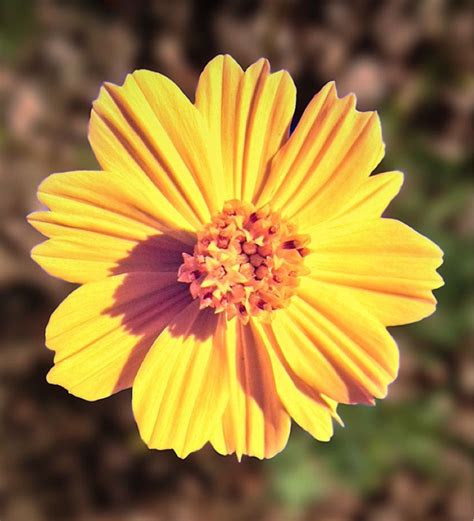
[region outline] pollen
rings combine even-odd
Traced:
[[[200,308],[213,307],[216,313],[225,312],[227,320],[237,316],[245,325],[253,315],[267,322],[272,319],[272,312],[287,306],[298,285],[300,276],[309,273],[304,264],[304,257],[310,253],[308,245],[310,239],[308,235],[297,234],[296,226],[284,220],[278,212],[272,211],[269,205],[257,208],[252,204],[233,200],[225,203],[222,212],[212,218],[211,222],[198,232],[193,254],[182,253],[184,261],[178,272],[178,281],[189,284],[192,297],[200,300]]]

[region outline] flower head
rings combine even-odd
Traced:
[[[89,401],[133,387],[133,409],[142,439],[152,448],[173,448],[181,458],[210,442],[219,453],[270,457],[282,450],[289,435],[291,417],[318,440],[331,439],[337,404],[374,403],[374,398],[384,398],[398,371],[398,350],[386,327],[416,321],[434,312],[436,302],[431,291],[443,284],[436,270],[443,256],[440,248],[399,221],[380,217],[400,188],[404,176],[397,171],[370,175],[383,156],[384,148],[377,113],[356,111],[354,96],[338,99],[333,82],[325,86],[310,102],[292,135],[288,132],[295,105],[295,87],[287,71],[270,74],[268,61],[260,60],[244,72],[230,56],[218,56],[207,65],[200,78],[194,104],[165,76],[144,70],[129,75],[121,88],[105,83],[91,113],[89,140],[102,169],[96,172],[73,172],[51,175],[40,185],[38,197],[50,210],[31,213],[29,222],[50,239],[34,248],[32,258],[50,274],[81,285],[55,310],[46,329],[46,345],[56,353],[48,380]]]

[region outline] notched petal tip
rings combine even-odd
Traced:
[[[320,93],[324,92],[326,92],[334,97],[338,97],[336,82],[333,80],[331,80],[324,85],[320,91]]]
[[[296,86],[293,79],[291,75],[287,70],[282,69],[271,73],[271,77],[277,82],[280,82],[280,86],[286,89],[291,89],[290,92],[296,92]],[[292,96],[293,103],[292,107],[292,111],[294,111],[294,107],[296,102],[296,95]]]
[[[337,412],[338,402],[321,393],[320,395],[322,400],[328,405],[330,412],[331,416],[335,421],[338,424],[342,427],[346,427],[342,419],[338,413]]]
[[[386,185],[390,184],[392,185],[393,197],[397,195],[402,187],[405,181],[405,177],[404,173],[398,170],[394,170],[396,171],[387,172],[380,174],[376,174],[385,176],[385,181]]]
[[[209,61],[203,69],[199,77],[203,78],[211,70],[217,69],[218,70],[226,67],[227,66],[234,69],[238,69],[240,73],[243,73],[243,70],[237,61],[229,54],[219,54]]]
[[[39,267],[51,277],[73,283],[83,283],[84,281],[77,280],[73,275],[63,274],[58,274],[54,262],[56,256],[52,253],[54,249],[54,243],[52,239],[47,239],[34,246],[30,251],[30,257]],[[33,227],[42,233],[39,227],[41,224],[39,221],[36,225],[32,223]],[[61,264],[61,257],[56,258],[57,263]]]
[[[246,70],[246,72],[254,69],[258,69],[261,68],[264,73],[269,74],[271,68],[269,60],[267,58],[261,57],[256,61],[249,66]]]
[[[49,206],[45,200],[45,197],[48,193],[52,184],[53,186],[58,180],[60,176],[64,175],[75,172],[64,172],[62,173],[53,173],[49,175],[40,182],[37,189],[37,197],[40,202],[46,206],[49,207]]]
[[[338,95],[336,83],[333,81],[326,84],[331,86],[331,90],[336,101],[340,103],[347,103],[351,112],[352,111],[362,122],[365,118],[365,125],[372,128],[372,132],[378,134],[382,151],[385,151],[385,143],[382,136],[382,128],[380,118],[377,110],[367,111],[357,109],[357,96],[355,93],[351,92],[341,97]]]
[[[40,211],[35,211],[31,212],[25,216],[25,219],[29,225],[33,227],[33,228],[41,233],[41,231],[39,228],[40,224],[43,220],[39,217],[44,213],[48,213],[48,211],[44,211],[38,210]],[[32,248],[30,252],[30,256],[33,251],[36,246]]]
[[[65,385],[64,378],[59,377],[56,373],[56,366],[53,366],[48,372],[46,376],[46,382],[51,385],[54,385],[60,387],[66,391],[70,395],[81,399],[86,401],[91,402],[97,401],[105,398],[109,396],[106,392],[103,396],[99,396],[84,391],[78,388],[72,387],[68,387]]]

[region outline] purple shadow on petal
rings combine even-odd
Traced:
[[[347,393],[348,399],[346,403],[355,404],[375,405],[374,399],[363,387],[357,384],[349,373],[326,354],[325,355],[342,381],[347,382]],[[297,389],[308,397],[317,401],[321,401],[321,394],[317,392],[293,371],[287,360],[281,347],[276,341],[272,342],[275,353],[281,364],[290,377]],[[266,329],[269,336],[274,338],[274,334],[267,325]],[[314,349],[319,349],[315,344]],[[350,386],[349,382],[354,382]]]
[[[114,393],[131,386],[141,364],[160,333],[169,325],[172,336],[193,335],[201,339],[214,334],[217,320],[211,310],[201,312],[213,314],[213,318],[206,321],[206,328],[199,327],[199,320],[193,323],[177,320],[179,313],[193,302],[188,285],[177,281],[177,272],[183,260],[182,253],[193,253],[188,241],[179,240],[185,232],[177,230],[163,234],[152,236],[140,242],[121,260],[117,264],[113,271],[114,275],[125,274],[125,278],[114,294],[114,304],[102,312],[107,315],[121,318],[121,322],[127,332],[136,337],[136,344],[123,368],[115,386]],[[165,272],[169,281],[164,288],[159,279]]]
[[[244,392],[253,398],[255,402],[261,410],[267,416],[266,421],[271,422],[271,415],[266,414],[268,409],[268,391],[266,383],[273,376],[266,373],[266,368],[271,367],[269,356],[265,349],[261,348],[254,338],[254,334],[250,326],[245,326],[238,329],[238,339],[235,362],[237,370],[237,378]],[[278,424],[273,427],[278,430]]]

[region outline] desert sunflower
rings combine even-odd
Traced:
[[[209,442],[220,453],[269,458],[283,449],[289,436],[291,418],[320,441],[331,439],[337,404],[374,403],[374,398],[384,398],[398,371],[398,349],[386,327],[418,321],[434,311],[436,302],[431,291],[443,284],[435,269],[441,264],[442,252],[436,245],[401,222],[380,216],[400,188],[404,177],[399,171],[370,175],[385,154],[379,119],[375,112],[358,112],[353,95],[338,99],[334,83],[327,84],[310,102],[293,133],[289,131],[295,105],[295,85],[286,70],[270,74],[268,61],[261,59],[245,71],[229,56],[218,56],[207,65],[200,77],[193,105],[169,78],[143,69],[128,76],[122,87],[106,83],[94,103],[89,128],[89,140],[102,170],[52,174],[39,186],[38,199],[50,209],[31,214],[28,221],[49,239],[32,249],[32,258],[51,275],[81,285],[54,311],[46,330],[46,346],[56,352],[47,380],[82,398],[95,401],[132,386],[134,413],[141,436],[150,448],[172,448],[182,458]]]

